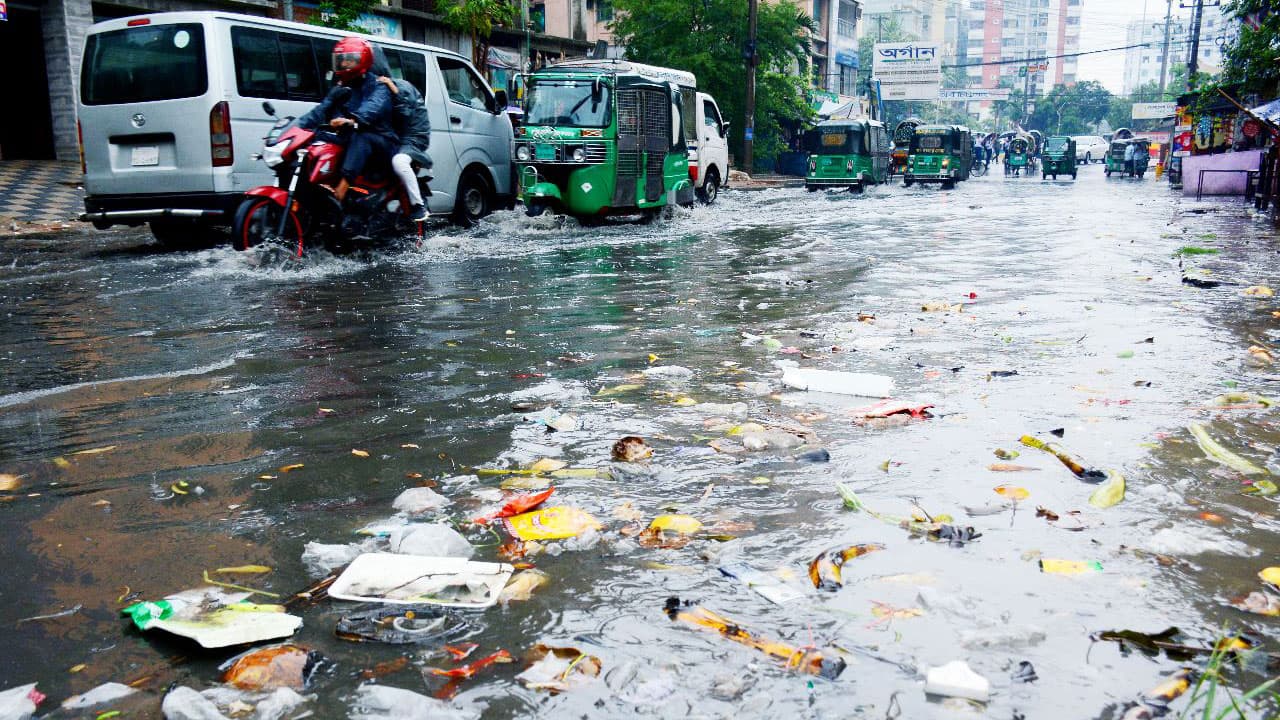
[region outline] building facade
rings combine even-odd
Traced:
[[[856,95],[859,69],[857,38],[859,23],[862,13],[862,3],[858,0],[812,0],[811,6],[807,7],[801,2],[796,3],[798,9],[810,14],[817,28],[812,39],[810,63],[811,83],[816,88],[843,95]]]
[[[1080,47],[1081,0],[967,0],[969,13],[966,70],[970,87],[993,88],[1008,87],[1028,90],[1030,95],[1045,95],[1056,84],[1071,84],[1077,81],[1077,57],[1057,57],[1078,52]],[[1022,70],[1029,64],[1016,61],[1031,58],[1033,67],[1029,73]]]
[[[11,87],[26,104],[22,113],[0,113],[0,159],[44,159],[75,160],[79,158],[75,106],[79,85],[79,70],[86,32],[93,22],[155,12],[213,10],[306,21],[318,14],[317,4],[303,0],[96,0],[16,0],[8,3],[8,21],[0,22],[0,42],[18,52],[20,72],[10,74]],[[543,27],[499,29],[494,32],[488,66],[482,69],[497,89],[508,88],[526,54],[541,62],[584,56],[600,38],[608,41],[598,17],[602,3],[608,8],[608,0],[547,0],[531,5],[531,18],[536,8],[547,21]],[[360,20],[369,33],[436,46],[471,56],[470,40],[446,28],[436,10],[436,0],[384,0]]]
[[[1132,94],[1141,86],[1150,83],[1161,84],[1160,73],[1164,56],[1165,20],[1162,16],[1132,21],[1128,26],[1126,46],[1143,45],[1126,49],[1123,90],[1124,94]],[[1234,41],[1238,33],[1238,24],[1221,5],[1204,7],[1197,58],[1198,71],[1214,75],[1220,72],[1225,61],[1224,52]],[[1171,16],[1169,27],[1169,48],[1165,79],[1166,86],[1175,66],[1187,66],[1191,49],[1191,16],[1182,11]]]

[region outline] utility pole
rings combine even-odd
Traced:
[[[1190,56],[1188,62],[1188,90],[1192,89],[1198,68],[1199,42],[1203,16],[1204,0],[1195,0],[1193,13],[1191,33]]]
[[[757,29],[757,10],[758,0],[749,0],[748,31],[748,40],[745,55],[747,68],[744,132],[744,168],[746,172],[751,173],[753,166],[754,119],[756,99],[756,75],[757,53],[756,49]]]
[[[1030,79],[1031,73],[1030,62],[1031,52],[1028,47],[1025,54],[1026,59],[1024,69],[1024,96],[1021,117],[1019,121],[1024,128],[1027,123],[1029,95],[1030,93]]]
[[[883,29],[884,15],[876,15],[877,25],[877,42],[883,42]]]
[[[1159,83],[1160,93],[1158,101],[1163,101],[1166,84],[1171,35],[1172,7],[1173,0],[1167,0],[1167,9],[1164,32],[1164,39]]]

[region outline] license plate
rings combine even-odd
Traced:
[[[556,146],[549,144],[538,144],[535,149],[535,158],[539,160],[556,160]]]
[[[131,151],[131,166],[154,166],[159,164],[159,146],[134,146]]]

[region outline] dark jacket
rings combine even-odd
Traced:
[[[394,147],[399,141],[392,127],[392,93],[371,73],[367,73],[360,82],[351,86],[349,95],[338,85],[314,108],[299,119],[299,126],[305,129],[314,129],[326,124],[335,117],[351,117],[359,123],[359,132],[381,136]]]
[[[393,80],[399,92],[394,97],[393,127],[400,139],[400,151],[410,155],[424,154],[429,147],[431,127],[428,112],[418,91],[412,84],[402,79]],[[422,163],[422,158],[413,158]]]

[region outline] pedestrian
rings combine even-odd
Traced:
[[[428,113],[420,93],[411,83],[403,79],[395,80],[385,75],[378,78],[393,94],[393,126],[400,139],[400,146],[391,160],[392,167],[404,187],[410,202],[410,218],[415,221],[424,221],[429,217],[413,166],[415,162],[422,168],[430,169],[433,163],[426,151],[429,147],[431,129]]]
[[[1123,155],[1125,171],[1129,177],[1135,176],[1135,145],[1132,141],[1125,144],[1124,157]]]

